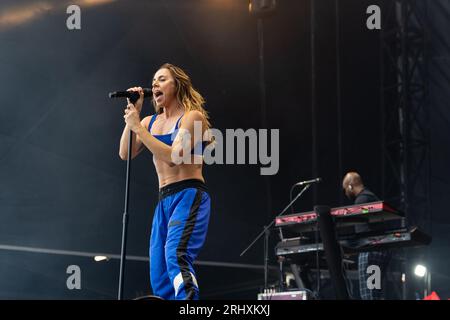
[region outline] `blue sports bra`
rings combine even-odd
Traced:
[[[179,128],[179,123],[184,114],[177,120],[177,121],[173,130],[167,134],[155,135],[152,134],[154,137],[167,145],[171,146],[173,143],[172,135],[174,139],[175,138],[178,130]],[[155,114],[152,118],[149,124],[148,129],[151,135],[151,130],[152,126],[158,115]],[[202,145],[201,152],[202,154],[204,150],[208,143],[207,141],[202,141]],[[195,154],[195,152],[200,148],[193,148],[191,152]]]

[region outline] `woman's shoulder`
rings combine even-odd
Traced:
[[[204,116],[200,111],[196,110],[189,110],[191,111],[186,111],[183,115],[179,120],[179,127],[183,126],[181,125],[185,125],[189,126],[197,121],[201,121],[202,123],[205,121],[205,117]]]
[[[184,119],[199,120],[203,120],[205,118],[202,112],[198,110],[192,110],[185,112],[185,113],[182,118]]]

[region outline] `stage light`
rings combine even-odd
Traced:
[[[251,14],[260,15],[266,15],[273,12],[276,8],[276,0],[249,0],[249,11]]]
[[[95,256],[94,259],[96,262],[107,261],[110,259],[106,256]]]
[[[414,274],[419,277],[421,277],[421,278],[425,276],[427,272],[427,268],[424,266],[419,264],[418,266],[417,264],[414,270]]]

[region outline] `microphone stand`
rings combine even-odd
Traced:
[[[297,195],[282,211],[282,212],[273,219],[269,225],[265,226],[261,233],[255,238],[245,250],[244,249],[240,255],[241,258],[263,235],[265,235],[264,248],[264,269],[265,289],[267,289],[268,273],[268,241],[269,229],[272,227],[276,220],[276,218],[283,216],[287,211],[293,204],[312,184],[306,184],[304,187]],[[281,227],[280,229],[280,236],[282,240]]]
[[[119,286],[118,293],[118,300],[122,300],[123,296],[124,273],[125,267],[126,254],[127,232],[128,221],[129,215],[128,216],[129,200],[130,174],[131,172],[132,135],[133,133],[131,129],[129,129],[128,153],[127,157],[126,172],[125,197],[124,206],[124,210],[122,222],[123,226],[122,231],[121,250],[120,261]]]
[[[122,230],[121,251],[120,260],[119,283],[118,294],[118,300],[122,300],[123,298],[124,276],[126,257],[127,232],[129,213],[128,215],[129,201],[129,196],[131,168],[132,143],[133,133],[131,129],[129,129],[128,152],[127,156],[126,173],[125,196],[124,206],[124,210],[122,222]],[[133,96],[130,97],[130,102],[134,104],[138,100]]]

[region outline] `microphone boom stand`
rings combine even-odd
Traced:
[[[298,194],[282,211],[282,212],[273,219],[269,225],[265,226],[261,233],[255,238],[245,250],[244,249],[240,255],[241,258],[263,235],[267,235],[265,236],[264,247],[264,273],[265,285],[265,289],[267,288],[268,270],[268,230],[272,227],[275,222],[276,218],[283,216],[287,211],[293,204],[311,185],[312,184],[306,184],[304,187]]]

